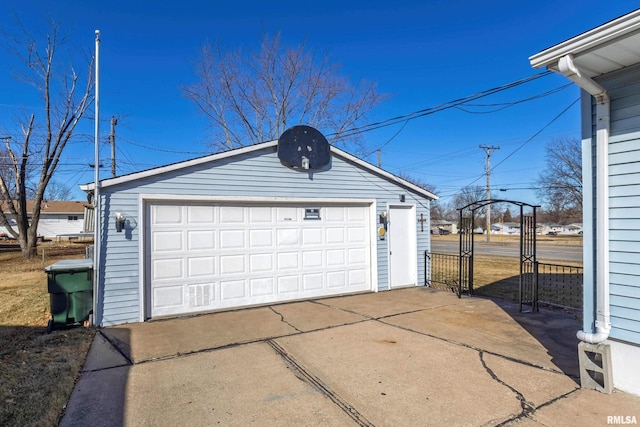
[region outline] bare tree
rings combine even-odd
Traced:
[[[281,45],[280,36],[270,37],[265,35],[259,51],[251,51],[244,55],[241,51],[227,51],[218,44],[204,46],[196,65],[197,83],[183,88],[184,95],[193,101],[197,106],[211,121],[213,133],[212,148],[220,150],[230,149],[276,139],[289,127],[300,124],[310,125],[322,131],[332,144],[336,142],[346,130],[364,124],[366,116],[383,98],[372,83],[361,82],[356,86],[351,86],[348,80],[339,74],[339,67],[330,62],[327,55],[317,55],[303,45],[293,48],[286,48]]]
[[[0,211],[0,225],[4,226],[10,235],[18,240],[24,257],[29,258],[36,254],[37,238],[37,229],[40,217],[42,203],[46,189],[59,164],[60,158],[68,142],[93,101],[93,59],[87,60],[87,73],[84,84],[72,66],[68,69],[58,68],[57,52],[65,40],[60,33],[60,28],[51,21],[45,40],[36,40],[20,24],[21,34],[3,34],[11,43],[11,52],[20,60],[24,67],[19,79],[36,89],[41,95],[43,110],[39,115],[32,113],[29,118],[19,124],[22,135],[20,141],[6,140],[5,145],[13,182],[7,182],[0,174],[0,201],[4,207]],[[27,198],[32,198],[33,202],[31,212],[27,212]],[[34,170],[33,179],[29,179],[28,171]],[[10,225],[10,218],[15,218],[15,228]]]
[[[462,188],[454,197],[452,201],[453,206],[457,209],[460,209],[474,202],[478,201],[485,200],[486,196],[486,192],[484,187],[480,186],[468,186]],[[474,222],[477,226],[481,217],[482,209],[477,209],[474,213]],[[468,212],[463,212],[466,216]]]
[[[556,213],[556,217],[560,219],[562,211],[575,212],[581,212],[582,202],[582,175],[581,152],[581,142],[573,137],[551,141],[546,147],[546,168],[537,178],[538,194],[545,206],[546,210]]]
[[[71,200],[72,193],[72,189],[68,186],[60,181],[54,180],[50,180],[45,192],[44,197],[45,200],[49,200],[62,201]]]

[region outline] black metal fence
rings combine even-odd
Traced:
[[[537,273],[537,281],[531,281],[537,284],[537,303],[555,307],[578,309],[582,309],[583,281],[583,267],[535,262],[537,267],[532,270]],[[424,255],[425,259],[424,284],[432,288],[450,290],[460,294],[459,272],[461,256],[457,254],[436,253],[425,251]],[[515,276],[513,280],[502,280],[507,287],[515,286],[511,293],[501,291],[500,296],[517,300],[518,290],[518,282]]]
[[[581,309],[583,305],[583,267],[570,266],[554,264],[538,263],[538,295],[539,303],[557,307]]]
[[[424,252],[425,261],[424,284],[427,286],[438,289],[450,290],[459,293],[459,276],[460,256],[456,254],[433,253],[428,251]]]

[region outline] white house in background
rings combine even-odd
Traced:
[[[430,224],[432,234],[457,234],[458,231],[456,222],[449,221],[445,220],[432,220]]]
[[[84,210],[87,201],[43,201],[41,204],[41,213],[37,233],[37,235],[49,239],[63,237],[75,237],[81,234],[83,230]],[[17,225],[14,217],[9,214],[6,204],[2,206],[9,219],[9,223],[13,226]],[[33,201],[27,201],[27,212],[32,212],[33,208]],[[5,228],[0,225],[0,235],[3,233],[8,236],[9,234]]]
[[[100,181],[99,276],[95,289],[94,320],[100,326],[237,307],[358,292],[374,292],[399,287],[420,285],[424,266],[423,252],[430,247],[429,213],[431,200],[437,198],[432,193],[361,160],[333,146],[326,146],[327,163],[321,169],[307,170],[309,163],[297,168],[285,166],[279,157],[278,141],[272,141]],[[94,184],[81,186],[84,191],[93,191]]]
[[[500,234],[504,235],[519,234],[520,232],[520,222],[501,222],[495,223],[491,225],[491,234]]]
[[[583,329],[576,334],[580,340],[581,380],[583,387],[601,388],[607,391],[612,387],[640,396],[640,8],[630,13],[547,49],[529,58],[533,68],[545,67],[563,75],[577,84],[582,90],[582,147],[584,262],[584,294]],[[586,351],[603,355],[603,366],[592,363],[583,356]],[[596,384],[589,371],[603,373],[605,384]]]

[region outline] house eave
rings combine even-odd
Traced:
[[[592,77],[630,65],[623,61],[619,63],[602,57],[599,52],[603,49],[608,49],[621,44],[622,41],[631,37],[640,37],[640,8],[627,14],[540,52],[528,58],[533,68],[539,68],[546,67],[557,72],[559,62],[562,57],[571,54],[579,61],[581,57],[586,57],[591,55],[593,59],[608,65],[590,71]],[[639,58],[640,54],[624,49],[626,54]]]

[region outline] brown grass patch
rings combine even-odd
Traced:
[[[39,257],[31,260],[23,259],[20,252],[0,252],[0,385],[0,425],[41,426],[56,426],[72,390],[87,353],[95,332],[93,328],[74,328],[46,334],[46,325],[50,317],[46,275],[43,268],[62,259],[84,258],[85,246],[77,244],[65,245],[48,244],[38,248]]]
[[[565,246],[582,246],[583,239],[581,235],[559,235],[555,236],[541,235],[537,235],[536,238],[537,243],[542,245]],[[512,243],[516,244],[520,241],[520,237],[518,234],[514,235],[505,235],[491,234],[491,243]],[[432,235],[431,238],[435,240],[450,241],[459,241],[460,236],[457,234],[450,234],[446,235]],[[476,234],[474,237],[475,242],[486,243],[486,235],[482,234]]]

